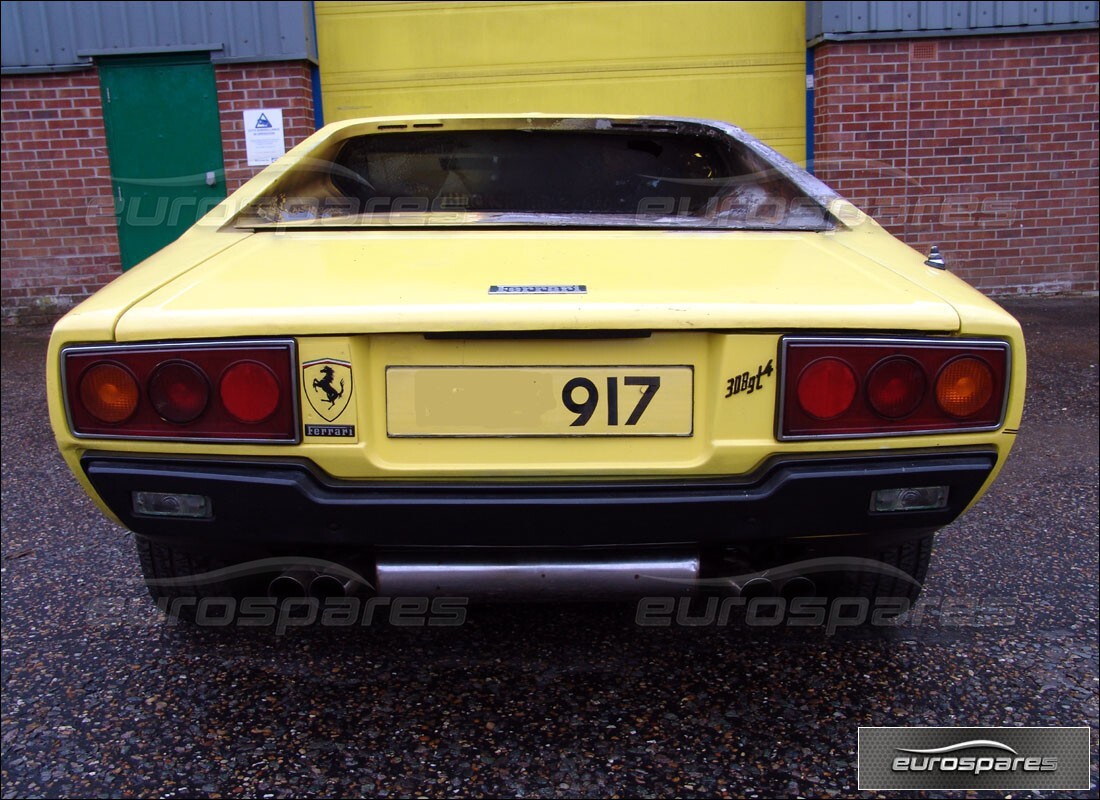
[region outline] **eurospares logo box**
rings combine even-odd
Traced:
[[[858,789],[868,790],[1089,790],[1090,732],[1088,727],[1060,728],[860,727],[858,731]]]

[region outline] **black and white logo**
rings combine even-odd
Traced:
[[[1089,728],[860,728],[858,733],[859,790],[866,790],[1010,790],[1087,790],[1089,786]]]

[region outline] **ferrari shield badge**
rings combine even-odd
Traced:
[[[303,363],[303,384],[308,401],[316,413],[328,422],[333,422],[343,413],[349,403],[353,388],[351,366],[350,362],[334,359],[321,359]]]

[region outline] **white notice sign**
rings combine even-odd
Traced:
[[[286,149],[283,125],[282,109],[254,109],[243,111],[248,166],[267,166],[286,153]]]

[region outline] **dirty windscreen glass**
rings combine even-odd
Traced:
[[[246,215],[254,223],[307,223],[311,221],[362,225],[407,223],[428,225],[537,224],[632,226],[637,225],[717,225],[723,227],[819,229],[828,225],[825,210],[753,153],[732,146],[730,141],[716,136],[655,131],[503,130],[404,131],[356,136],[343,143],[328,169],[327,192],[288,193],[256,203]]]

